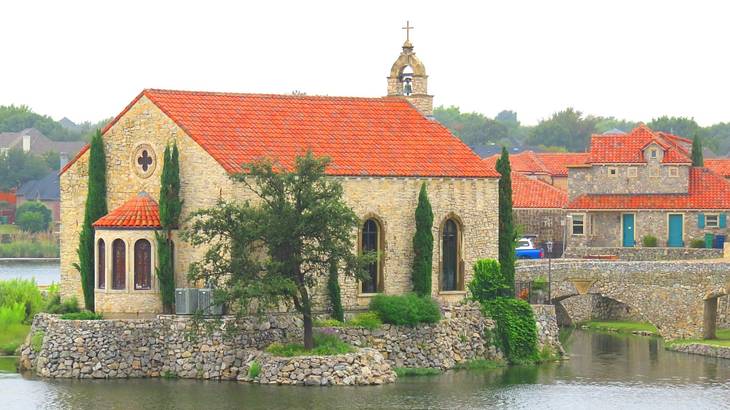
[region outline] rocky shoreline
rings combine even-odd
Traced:
[[[666,350],[711,357],[715,357],[725,359],[730,359],[730,347],[716,346],[699,343],[688,343],[686,344],[678,343],[668,345],[664,345]]]

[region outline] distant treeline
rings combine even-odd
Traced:
[[[80,124],[76,124],[68,120],[61,122],[53,120],[51,117],[35,113],[27,106],[23,105],[15,106],[16,105],[4,106],[0,105],[0,132],[18,132],[28,128],[35,128],[49,138],[57,141],[90,140],[90,134],[97,128],[103,127],[110,119],[105,119],[96,123],[92,123],[87,121]]]
[[[480,113],[462,113],[457,106],[438,106],[434,111],[435,118],[474,149],[496,145],[515,146],[527,146],[550,151],[569,151],[576,152],[585,151],[591,134],[599,134],[614,129],[628,132],[636,126],[637,122],[607,117],[586,115],[572,108],[568,108],[540,121],[536,126],[522,126],[518,120],[516,112],[507,110],[502,111],[492,118]],[[708,127],[700,127],[693,118],[661,116],[645,123],[652,129],[671,133],[691,139],[696,135],[702,137],[703,145],[718,155],[727,155],[730,151],[730,122],[718,123]]]

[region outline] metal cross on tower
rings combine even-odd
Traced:
[[[405,41],[409,41],[409,33],[411,29],[414,29],[414,27],[410,26],[409,21],[407,21],[407,23],[405,27],[402,27],[402,29],[406,30],[407,34],[407,40]]]

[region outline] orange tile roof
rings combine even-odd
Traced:
[[[104,133],[144,94],[230,173],[241,172],[241,164],[265,157],[273,158],[286,168],[292,168],[296,156],[310,149],[317,155],[327,155],[333,160],[327,170],[329,175],[352,176],[428,176],[451,177],[499,177],[499,173],[484,165],[475,153],[438,122],[427,119],[404,99],[391,97],[373,98],[331,97],[199,92],[148,89],[143,91],[118,117],[105,127]]]
[[[142,192],[124,203],[93,223],[93,227],[98,228],[161,228],[158,204],[146,193]]]
[[[6,202],[11,205],[15,205],[16,203],[16,196],[15,192],[0,192],[0,201],[2,201]]]
[[[710,209],[730,209],[730,183],[721,176],[706,168],[692,167],[690,171],[689,194],[603,194],[593,195],[585,194],[576,198],[568,204],[568,209],[581,210],[585,209],[618,210],[651,209],[703,210]]]
[[[567,203],[567,194],[566,192],[540,180],[532,179],[518,173],[512,173],[512,196],[514,208],[564,208]]]
[[[725,177],[730,177],[730,158],[718,158],[714,159],[704,159],[704,165],[711,170],[716,173]]]
[[[649,143],[656,143],[664,149],[665,153],[662,163],[691,163],[684,143],[686,139],[662,132],[654,132],[645,125],[641,124],[627,134],[592,135],[586,163],[645,163],[643,150]]]
[[[510,164],[513,172],[519,172],[523,174],[545,174],[553,176],[568,176],[568,166],[585,164],[588,154],[584,153],[565,152],[557,153],[550,152],[538,153],[529,150],[519,153],[510,155]],[[496,162],[499,158],[501,154],[497,154],[484,158],[483,161],[493,167],[496,166]]]

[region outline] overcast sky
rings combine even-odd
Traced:
[[[25,104],[57,119],[66,116],[77,122],[116,116],[144,87],[237,92],[289,93],[296,89],[311,94],[358,96],[384,96],[387,74],[406,36],[401,28],[408,19],[415,28],[410,35],[417,54],[425,64],[436,105],[459,105],[463,111],[477,111],[493,116],[502,109],[513,109],[524,124],[532,124],[570,105],[586,113],[645,121],[660,115],[691,116],[703,125],[730,120],[730,6],[720,1],[453,1],[262,1],[101,1],[91,2],[18,0],[4,2],[0,9],[0,37],[3,41],[0,68],[0,104]]]

